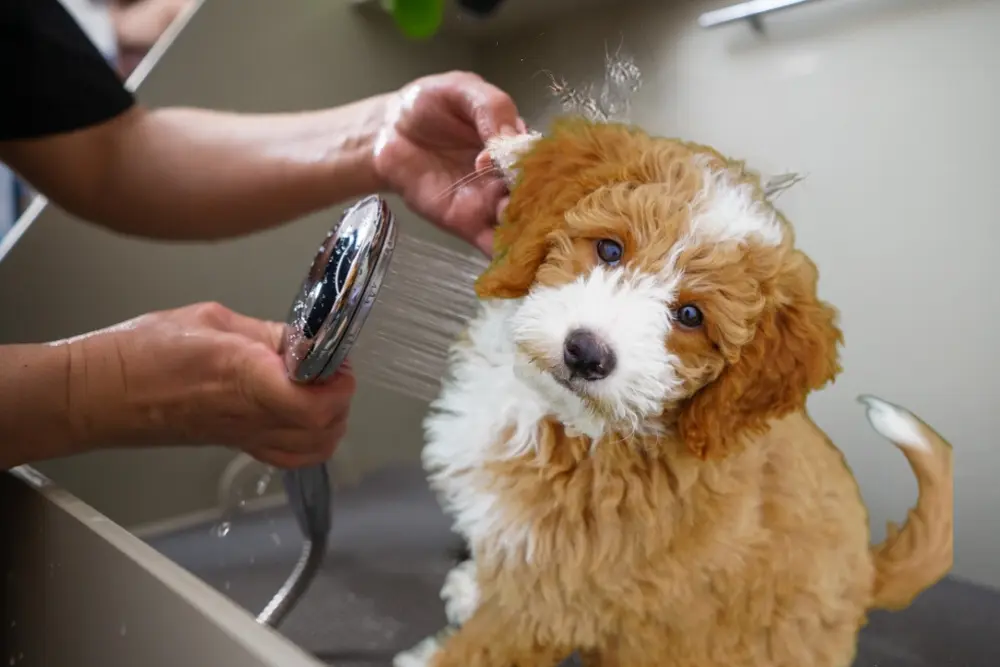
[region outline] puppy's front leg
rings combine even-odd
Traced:
[[[429,662],[430,667],[554,667],[573,652],[571,648],[542,645],[535,640],[535,634],[522,623],[513,622],[510,616],[498,613],[491,603],[484,601],[459,630],[449,637]]]
[[[445,611],[449,624],[455,627],[460,627],[470,618],[478,605],[479,599],[478,585],[476,579],[476,562],[470,559],[462,562],[452,569],[446,576],[440,595],[445,604]]]

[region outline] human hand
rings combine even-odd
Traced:
[[[201,304],[150,314],[71,341],[70,405],[86,439],[100,445],[217,444],[241,449],[260,461],[282,468],[294,468],[327,461],[343,436],[356,381],[346,367],[321,386],[300,386],[289,380],[280,352],[283,336],[283,325],[249,318],[215,304]]]
[[[508,95],[475,74],[466,72],[448,72],[419,79],[404,87],[391,101],[385,125],[375,143],[374,166],[380,178],[402,197],[412,210],[438,226],[470,242],[489,256],[492,252],[493,228],[507,199],[507,189],[500,175],[490,169],[480,170],[475,178],[476,162],[489,138],[502,133],[524,132],[526,128],[513,101]]]

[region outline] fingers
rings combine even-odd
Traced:
[[[289,390],[285,397],[288,407],[287,415],[295,425],[305,429],[326,429],[346,419],[356,388],[356,381],[352,373],[339,372],[321,384],[311,385],[297,385],[286,380]]]
[[[285,417],[290,425],[273,431],[264,436],[260,444],[248,451],[255,457],[272,465],[287,469],[322,463],[332,456],[346,432],[355,385],[354,376],[349,373],[337,373],[324,385],[304,386],[292,385],[294,396]]]
[[[287,432],[271,435],[259,446],[249,451],[250,455],[263,462],[282,469],[293,469],[325,463],[331,459],[346,434],[347,422],[344,420],[329,429],[317,433],[305,434],[298,432]]]
[[[275,426],[283,428],[296,428],[306,430],[321,430],[345,417],[356,389],[356,381],[353,374],[347,369],[342,368],[333,376],[320,384],[305,385],[296,383],[288,378],[283,363],[274,355],[259,355],[248,364],[245,376],[241,381],[242,390],[258,408],[269,414]]]
[[[504,213],[510,200],[508,196],[503,196],[497,204],[495,217],[498,222],[499,223],[503,218]]]
[[[285,332],[285,325],[281,323],[255,319],[233,312],[227,323],[229,331],[255,341],[262,343],[272,350],[278,352],[282,349]]]
[[[510,132],[525,127],[524,121],[519,116],[516,104],[510,96],[499,88],[487,82],[476,74],[465,72],[459,72],[443,75],[453,83],[445,89],[452,94],[462,113],[473,122],[482,141],[506,131]]]
[[[474,163],[474,170],[478,173],[486,172],[486,171],[494,169],[495,166],[488,150],[484,149],[477,156]]]
[[[476,247],[488,257],[492,257],[493,253],[493,246],[495,233],[493,228],[487,228],[479,231],[472,240],[474,246]]]
[[[508,191],[506,185],[503,181],[496,179],[482,184],[475,193],[476,203],[470,210],[476,212],[471,214],[466,224],[459,231],[464,237],[488,257],[492,257],[493,251],[494,230],[509,200]]]
[[[284,325],[280,323],[261,320],[245,316],[215,302],[208,302],[194,305],[189,307],[193,317],[198,323],[212,328],[218,331],[233,333],[263,344],[276,352],[280,349],[284,333]]]

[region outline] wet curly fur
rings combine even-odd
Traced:
[[[870,546],[867,512],[843,456],[805,413],[807,395],[835,379],[842,336],[834,309],[816,297],[817,268],[795,245],[790,224],[765,199],[756,176],[706,146],[648,136],[634,127],[563,120],[519,157],[510,202],[496,236],[496,258],[476,284],[484,309],[454,348],[452,375],[428,419],[424,461],[433,486],[471,546],[472,563],[463,564],[470,603],[453,623],[460,628],[396,664],[428,664],[437,667],[548,667],[577,651],[588,664],[619,667],[848,667],[869,608],[902,606],[948,571],[952,562],[951,447],[906,410],[873,398],[868,409],[888,418],[871,423],[904,452],[919,481],[921,494],[907,524],[875,549]],[[566,374],[561,349],[565,331],[584,325],[602,333],[619,357],[615,372],[599,382],[583,383]],[[621,261],[609,267],[594,249],[600,239],[614,239],[624,249]],[[697,328],[679,325],[677,308],[695,303],[704,317]],[[445,599],[460,595],[453,581]]]

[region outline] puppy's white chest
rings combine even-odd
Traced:
[[[508,520],[496,491],[498,481],[492,477],[488,464],[525,454],[535,449],[539,423],[552,412],[550,402],[517,373],[517,352],[507,329],[508,317],[519,302],[510,301],[484,305],[480,314],[469,326],[468,339],[454,347],[450,378],[425,421],[426,443],[422,457],[432,485],[439,494],[445,510],[453,517],[456,530],[477,544],[487,537],[490,542],[516,548],[528,539],[526,527]]]

